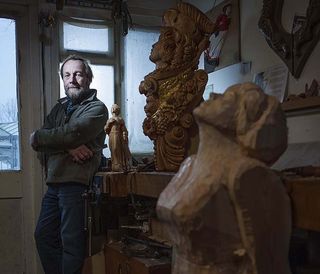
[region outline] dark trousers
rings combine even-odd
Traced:
[[[86,185],[74,183],[64,183],[60,184],[48,184],[48,189],[42,201],[42,206],[35,233],[36,244],[42,265],[46,274],[80,274],[86,253],[86,234],[84,230],[85,206],[82,195],[87,188]]]

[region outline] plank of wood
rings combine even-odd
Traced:
[[[313,96],[315,97],[311,97],[303,98],[295,100],[283,102],[281,105],[282,105],[282,109],[285,111],[290,111],[309,108],[314,108],[319,107],[320,109],[320,96]]]
[[[114,172],[100,172],[95,175],[98,176],[103,176],[103,181],[102,192],[108,194],[113,197],[126,197],[130,193],[138,195],[150,197],[157,198],[173,177],[174,173],[162,172],[132,172],[128,173]]]

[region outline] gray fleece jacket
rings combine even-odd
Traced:
[[[102,150],[105,138],[104,126],[108,118],[108,111],[106,107],[96,96],[96,90],[91,90],[91,95],[77,105],[73,106],[72,111],[68,116],[66,112],[68,101],[66,97],[58,100],[58,102],[53,108],[47,117],[43,127],[35,132],[36,150],[47,153],[47,183],[77,182],[78,183],[89,184],[92,178],[97,171],[100,163]],[[94,156],[82,164],[77,163],[73,161],[72,157],[68,152],[69,149],[73,149],[84,144],[93,151]]]

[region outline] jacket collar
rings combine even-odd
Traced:
[[[96,98],[97,92],[97,90],[95,89],[89,89],[89,91],[90,95],[81,102],[80,105],[82,105],[87,102],[92,101]],[[67,95],[66,97],[65,97],[58,99],[58,103],[63,104],[67,103],[68,99]]]

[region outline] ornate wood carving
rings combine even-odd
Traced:
[[[204,89],[207,82],[207,73],[203,70],[197,70],[200,54],[208,47],[210,34],[214,32],[214,25],[204,14],[192,5],[185,3],[179,3],[176,9],[170,9],[164,13],[164,27],[162,27],[158,42],[153,45],[149,59],[156,64],[156,69],[145,77],[140,84],[139,89],[140,93],[146,95],[146,102],[145,109],[146,117],[143,123],[143,128],[144,134],[154,141],[155,157],[155,162],[156,170],[161,171],[177,171],[181,163],[186,156],[186,149],[189,139],[189,130],[194,123],[193,118],[192,111],[201,101]]]
[[[292,34],[288,32],[283,28],[281,20],[282,14],[283,0],[264,0],[263,5],[262,14],[259,21],[258,26],[265,36],[266,40],[269,45],[283,61],[287,66],[289,70],[295,78],[299,78],[304,66],[317,43],[320,36],[320,0],[310,0],[307,10],[306,20],[300,29],[296,33]]]
[[[166,228],[173,244],[173,274],[283,274],[290,274],[288,255],[291,227],[290,202],[283,184],[278,176],[268,166],[275,162],[286,149],[287,141],[286,119],[276,98],[265,94],[255,84],[245,83],[229,87],[222,96],[204,102],[193,111],[199,127],[200,144],[197,154],[187,158],[164,191],[160,195],[157,204],[157,216]]]

